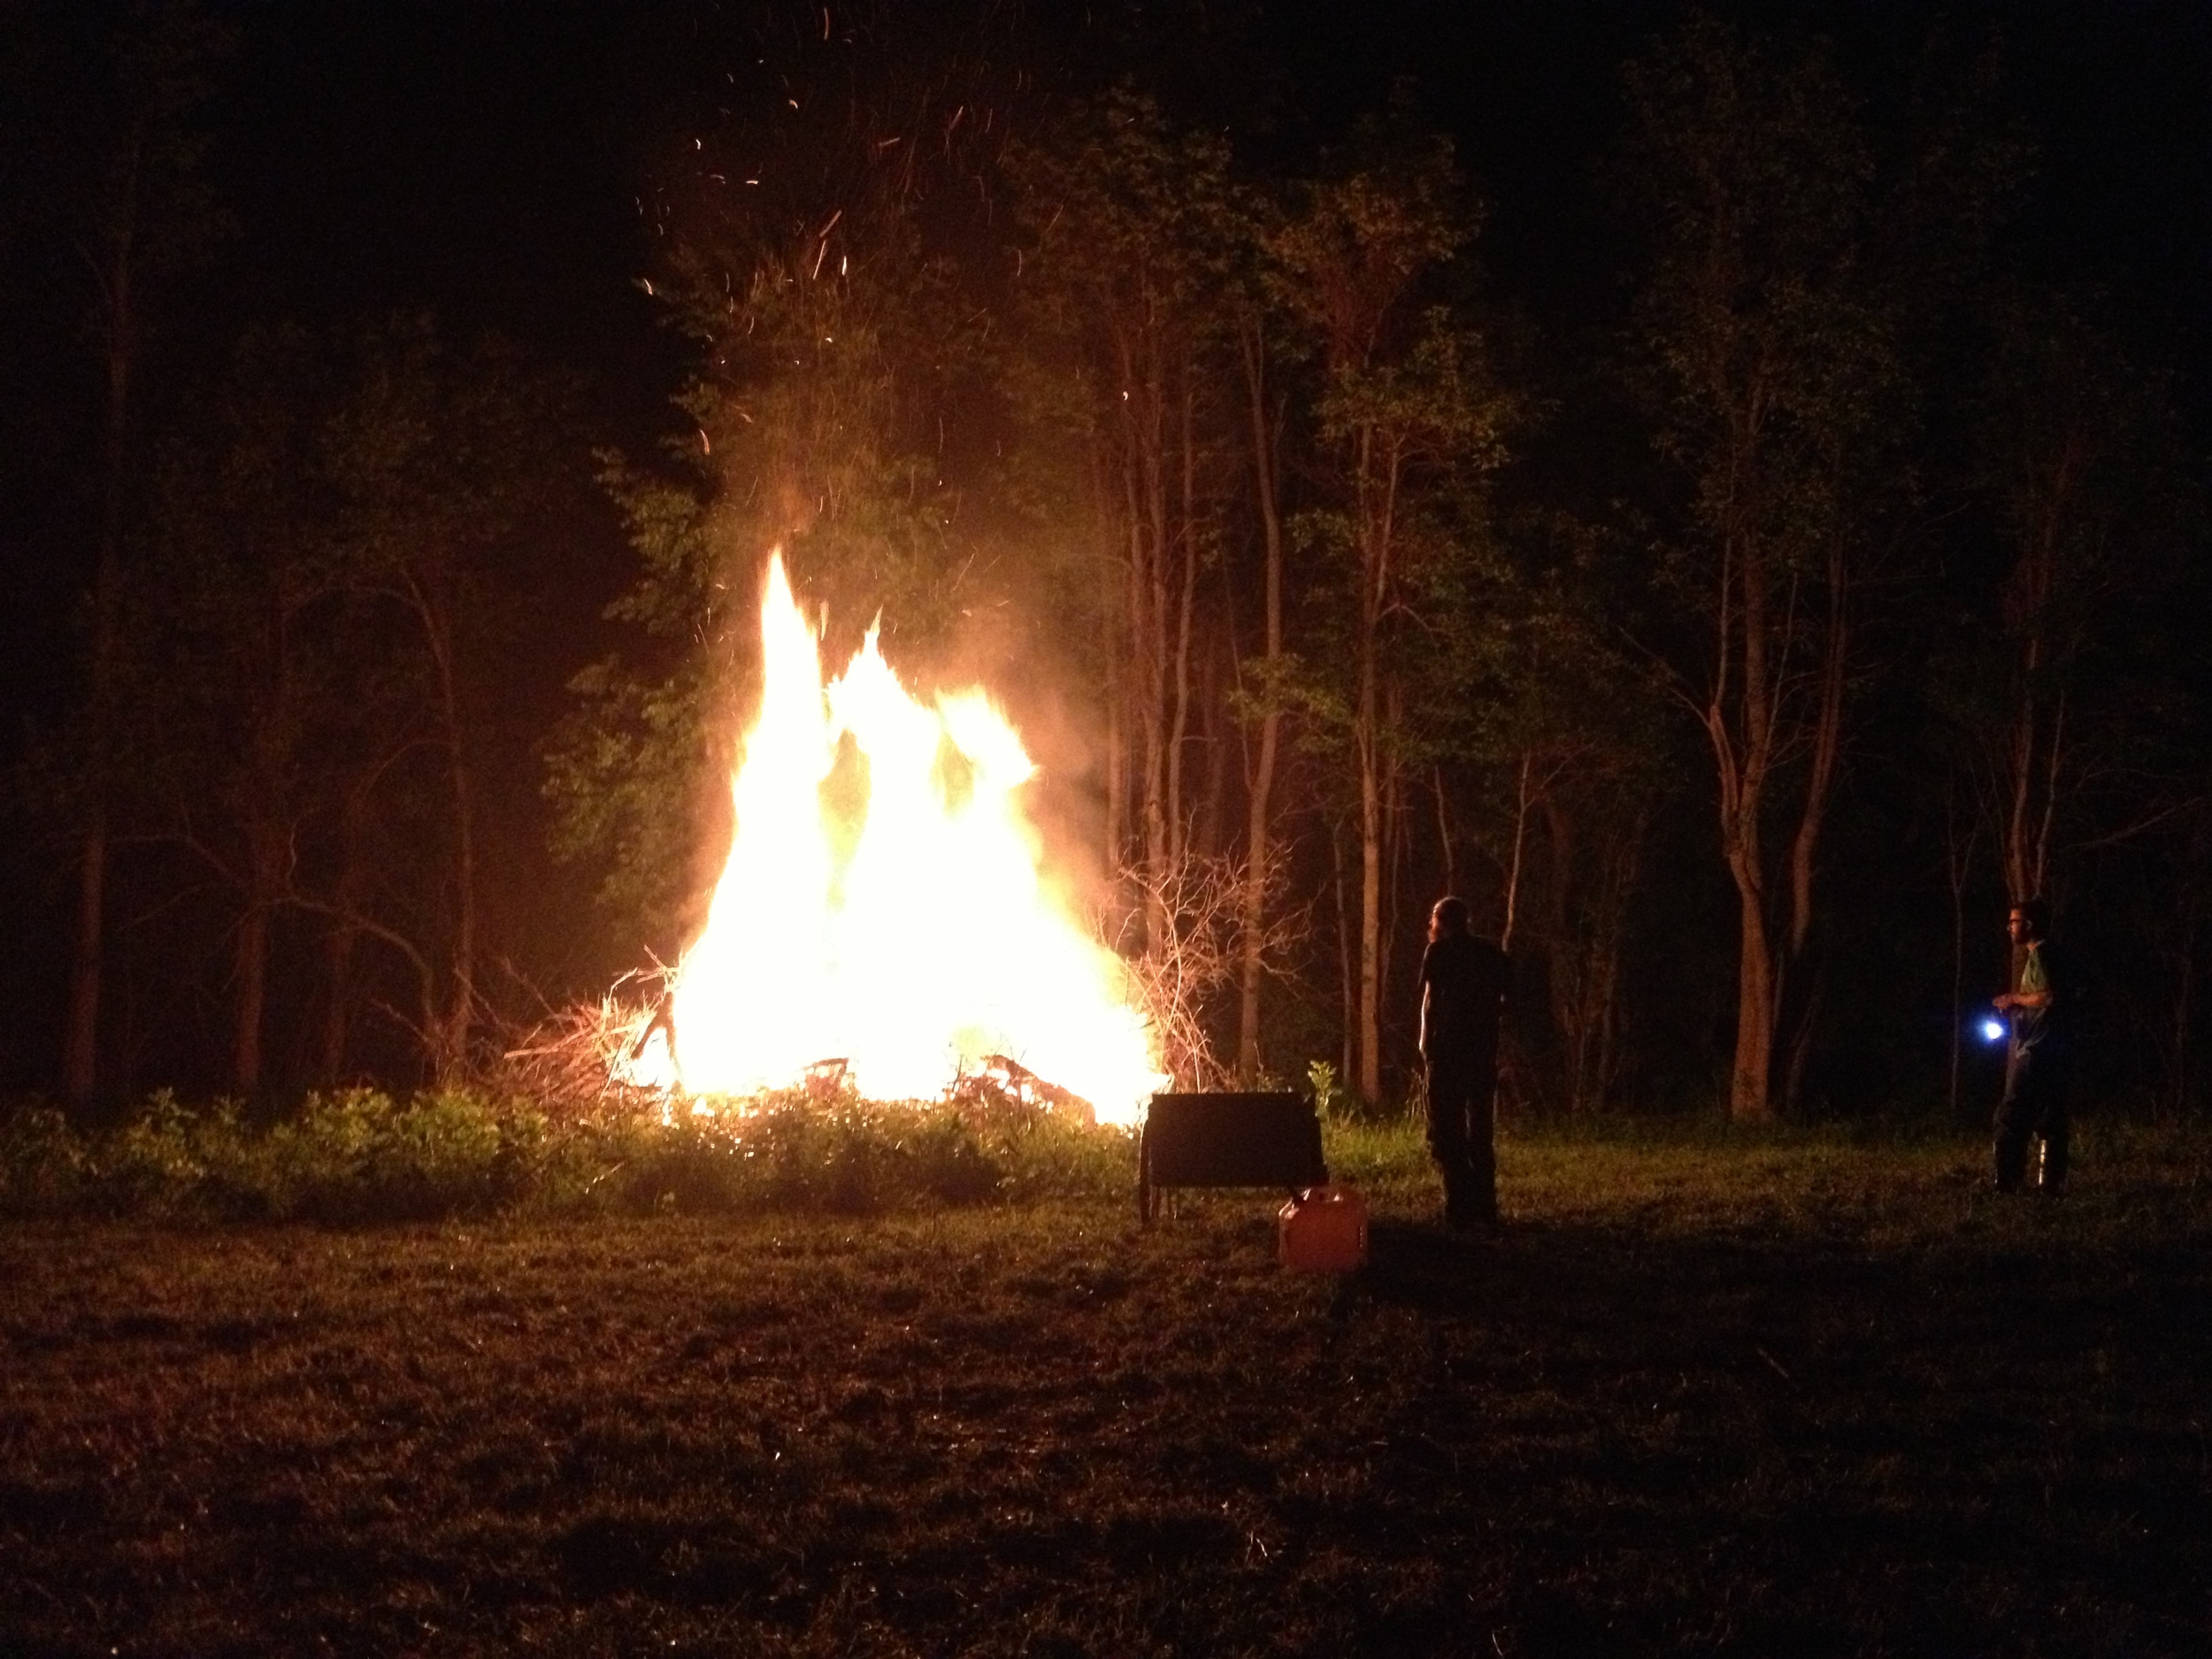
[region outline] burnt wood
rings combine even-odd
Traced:
[[[1140,1140],[1140,1215],[1148,1221],[1157,1212],[1159,1193],[1164,1188],[1263,1187],[1295,1192],[1326,1182],[1318,1119],[1310,1098],[1294,1092],[1165,1093],[1154,1095]]]

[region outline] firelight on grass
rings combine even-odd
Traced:
[[[799,1083],[818,1063],[836,1058],[864,1097],[932,1099],[991,1056],[1005,1056],[1092,1105],[1102,1122],[1133,1123],[1165,1078],[1123,963],[1075,921],[1042,872],[1041,841],[1023,810],[1023,790],[1036,773],[1018,735],[980,689],[916,701],[882,657],[874,628],[841,676],[824,687],[818,638],[796,606],[779,550],[770,557],[762,610],[764,687],[759,718],[745,738],[733,785],[736,833],[702,934],[682,956],[673,981],[674,1079],[692,1095],[744,1095]]]

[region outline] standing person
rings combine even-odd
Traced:
[[[2050,1196],[2063,1192],[2070,1148],[2068,1095],[2071,1079],[2075,987],[2065,973],[2062,958],[2048,944],[2049,910],[2045,900],[2031,897],[2016,902],[2008,912],[2008,929],[2017,963],[2015,989],[1994,998],[1994,1007],[2008,1017],[2009,1032],[2004,1091],[1996,1114],[1993,1150],[1995,1186],[2000,1192],[2018,1192],[2024,1182],[2030,1139],[2039,1134],[2044,1147],[2039,1189]]]
[[[1499,1035],[1502,1005],[1510,979],[1509,959],[1497,943],[1471,933],[1469,906],[1458,896],[1446,896],[1432,910],[1421,972],[1420,1050],[1426,1067],[1429,1145],[1445,1187],[1447,1225],[1463,1230],[1497,1221],[1494,1136]]]

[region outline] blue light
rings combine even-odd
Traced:
[[[2003,1040],[2007,1034],[2007,1026],[2003,1021],[1993,1017],[1988,1017],[1980,1021],[1979,1033],[1985,1041],[1993,1044]]]

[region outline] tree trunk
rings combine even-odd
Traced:
[[[2046,895],[2049,871],[2050,846],[2065,754],[2065,707],[2063,688],[2059,693],[2047,738],[2042,734],[2043,718],[2032,678],[2042,659],[2042,640],[2033,637],[2025,647],[2011,744],[2010,797],[2004,830],[2005,865],[2008,903]],[[2008,954],[2008,982],[2016,982],[2022,965],[2023,948],[2016,943]]]
[[[2016,706],[2008,779],[2010,798],[2005,827],[2005,875],[2012,901],[2046,895],[2051,834],[2064,757],[2065,700],[2062,681],[2051,712],[2048,738],[2044,735],[2045,710],[2039,687],[2061,654],[2048,635],[2064,534],[2092,449],[2084,434],[2070,431],[2049,459],[2034,517],[2003,595],[2006,619],[2019,639]]]
[[[1402,767],[1396,754],[1386,749],[1381,777],[1384,852],[1378,956],[1378,1066],[1386,1061],[1391,998],[1394,948],[1400,941],[1397,923],[1399,906],[1405,891],[1405,874],[1412,837]],[[1402,687],[1393,683],[1386,708],[1386,727],[1394,731],[1404,729]]]
[[[1100,537],[1098,565],[1104,636],[1108,641],[1104,663],[1106,818],[1101,843],[1104,870],[1111,879],[1124,869],[1129,849],[1130,798],[1127,742],[1127,672],[1125,655],[1116,643],[1126,638],[1132,622],[1126,612],[1127,587],[1113,549],[1119,539],[1114,531],[1115,515],[1103,459],[1094,452],[1092,467],[1094,518]]]
[[[444,1048],[448,1071],[439,1080],[449,1081],[453,1071],[466,1069],[479,1003],[476,969],[478,922],[472,782],[457,718],[449,714],[456,863],[455,883],[456,921],[452,954],[452,985]]]
[[[1790,1028],[1788,1055],[1783,1098],[1785,1110],[1794,1116],[1802,1110],[1805,1081],[1816,1033],[1824,989],[1824,965],[1812,970],[1801,1009]],[[1806,978],[1801,969],[1797,978]]]
[[[1191,661],[1199,565],[1195,518],[1195,477],[1194,388],[1187,365],[1180,406],[1180,510],[1176,538],[1179,553],[1171,689],[1171,705],[1168,724],[1166,806],[1167,840],[1164,873],[1172,880],[1181,876],[1187,850],[1187,814],[1184,782],[1192,701]]]
[[[77,926],[72,968],[64,1071],[66,1097],[80,1106],[90,1099],[97,1087],[99,1014],[104,977],[104,901],[109,849],[109,794],[114,748],[114,687],[120,630],[122,538],[136,321],[134,289],[141,139],[134,134],[126,150],[119,212],[101,276],[104,292],[106,397],[101,526],[96,556],[89,680],[89,800],[79,845]]]
[[[1271,710],[1262,720],[1259,751],[1249,787],[1245,867],[1241,899],[1240,960],[1239,1078],[1244,1087],[1256,1087],[1261,1062],[1261,994],[1264,967],[1267,895],[1272,852],[1268,812],[1279,739],[1279,716]]]
[[[1612,898],[1604,913],[1602,927],[1592,944],[1591,988],[1586,1003],[1596,1011],[1598,1033],[1594,1068],[1585,1073],[1585,1092],[1578,1097],[1578,1106],[1602,1107],[1611,1097],[1611,1088],[1620,1073],[1621,1000],[1619,987],[1623,930],[1629,893],[1637,878],[1644,824],[1640,816],[1615,872]]]
[[[325,941],[326,997],[316,1076],[326,1085],[335,1086],[343,1079],[349,1038],[353,961],[361,930],[354,918],[359,909],[366,876],[361,846],[363,819],[365,812],[365,789],[349,790],[342,813],[339,873],[334,897],[334,915]]]
[[[1778,1036],[1786,1034],[1789,1056],[1784,1097],[1786,1110],[1798,1111],[1823,1001],[1820,975],[1809,971],[1816,911],[1818,847],[1840,761],[1851,632],[1848,563],[1840,534],[1830,536],[1818,700],[1814,712],[1810,755],[1790,858],[1790,918],[1782,977],[1783,988],[1806,987],[1786,1002],[1778,1000],[1778,1012],[1788,1017]]]
[[[1263,970],[1267,897],[1271,851],[1271,795],[1279,758],[1281,723],[1277,680],[1283,654],[1283,542],[1275,446],[1280,416],[1269,411],[1265,377],[1264,342],[1256,322],[1248,321],[1240,333],[1264,562],[1264,661],[1268,672],[1268,693],[1260,724],[1258,752],[1248,781],[1248,817],[1240,929],[1239,1045],[1238,1075],[1243,1087],[1256,1087],[1260,1067],[1261,987]]]
[[[1432,787],[1437,814],[1437,824],[1443,875],[1442,887],[1446,894],[1456,894],[1459,890],[1456,877],[1455,844],[1450,824],[1448,796],[1443,769],[1440,764],[1432,769]]]
[[[357,927],[347,920],[334,921],[325,941],[326,1000],[319,1047],[317,1077],[324,1085],[334,1087],[343,1082],[350,1034],[351,966],[359,935]]]
[[[1377,749],[1376,672],[1371,649],[1363,650],[1360,672],[1358,744],[1361,843],[1357,1086],[1364,1101],[1379,1100],[1381,1091],[1380,1026],[1382,787]]]
[[[104,893],[108,844],[108,822],[104,782],[96,781],[80,843],[76,941],[73,957],[65,1071],[65,1093],[72,1104],[85,1105],[97,1090],[98,1030],[104,966]]]
[[[1139,806],[1141,839],[1140,884],[1144,903],[1144,949],[1148,954],[1161,950],[1170,924],[1166,910],[1166,879],[1169,858],[1168,697],[1171,670],[1168,499],[1164,469],[1164,412],[1156,328],[1148,322],[1141,342],[1122,342],[1123,384],[1132,391],[1124,403],[1124,490],[1127,518],[1132,657],[1135,664],[1137,731],[1141,741]]]
[[[1585,930],[1578,930],[1567,900],[1575,880],[1577,836],[1571,822],[1554,791],[1547,790],[1538,799],[1548,877],[1542,888],[1546,937],[1542,943],[1548,961],[1543,980],[1548,994],[1551,1017],[1563,1044],[1563,1106],[1570,1115],[1581,1110],[1595,1025],[1588,1012],[1594,954]],[[1530,954],[1525,949],[1517,971]]]
[[[1106,818],[1102,846],[1107,872],[1121,871],[1128,851],[1127,828],[1129,807],[1127,744],[1122,689],[1118,682],[1108,685],[1106,718],[1107,781]]]
[[[1517,773],[1515,823],[1504,902],[1504,918],[1499,947],[1509,954],[1515,930],[1518,895],[1521,883],[1526,825],[1531,803],[1530,787],[1532,750],[1524,750]]]
[[[1334,814],[1330,818],[1333,887],[1338,927],[1341,1028],[1340,1074],[1351,1087],[1356,1073],[1357,1050],[1356,951],[1354,930],[1348,899],[1341,833]]]
[[[454,872],[454,931],[449,959],[450,972],[447,1006],[430,1032],[433,1075],[439,1083],[449,1082],[466,1069],[478,1005],[475,965],[477,917],[472,775],[465,743],[465,720],[461,708],[450,607],[435,574],[411,568],[407,574],[408,591],[429,650],[436,684],[441,735],[448,757]]]
[[[1598,1018],[1594,1060],[1580,1072],[1573,1110],[1579,1112],[1601,1109],[1611,1097],[1611,1086],[1619,1074],[1620,1010],[1618,990],[1620,956],[1617,932],[1609,932],[1594,947],[1590,1003],[1597,1011]]]
[[[1851,636],[1847,565],[1839,539],[1831,538],[1825,600],[1827,608],[1820,673],[1820,694],[1815,715],[1810,758],[1797,829],[1792,843],[1790,952],[1793,959],[1803,955],[1816,915],[1815,891],[1818,845],[1841,756],[1843,716]]]
[[[1773,1040],[1774,964],[1763,910],[1763,895],[1740,873],[1740,970],[1738,1025],[1731,1086],[1731,1115],[1740,1121],[1763,1121],[1771,1116],[1770,1087]]]
[[[235,1092],[250,1100],[257,1095],[262,1085],[262,1033],[266,996],[268,912],[264,905],[251,902],[240,920],[235,955],[231,1083]]]
[[[1738,1023],[1730,1093],[1731,1117],[1745,1121],[1763,1121],[1771,1116],[1772,1064],[1778,1006],[1779,971],[1766,913],[1765,876],[1759,827],[1765,776],[1763,748],[1755,738],[1732,786],[1724,778],[1724,845],[1739,897],[1740,956]]]
[[[1765,553],[1754,533],[1739,525],[1725,538],[1719,585],[1719,635],[1717,678],[1705,718],[1717,760],[1723,849],[1740,896],[1740,959],[1738,1023],[1730,1091],[1730,1116],[1740,1120],[1762,1122],[1771,1116],[1774,1045],[1778,1009],[1779,971],[1768,922],[1763,826],[1777,721],[1776,692],[1769,655],[1770,621]]]
[[[1229,778],[1233,744],[1224,676],[1234,674],[1233,638],[1221,641],[1222,649],[1202,649],[1196,657],[1198,678],[1194,704],[1197,727],[1192,741],[1203,764],[1204,789],[1189,811],[1186,851],[1202,860],[1228,847],[1230,837],[1224,830],[1232,791]]]
[[[1638,877],[1645,819],[1637,814],[1624,825],[1609,826],[1595,841],[1587,873],[1580,868],[1580,839],[1575,824],[1549,789],[1537,791],[1549,856],[1550,984],[1554,1017],[1568,1044],[1567,1106],[1572,1115],[1603,1105],[1617,1076],[1621,943],[1629,900]],[[1571,883],[1580,901],[1579,917],[1570,917],[1566,891]]]
[[[265,1083],[264,1032],[267,998],[270,927],[281,885],[282,839],[275,825],[258,814],[247,825],[247,886],[234,951],[231,1081],[234,1090],[249,1101],[258,1095]]]
[[[2032,639],[2026,643],[2016,704],[2010,759],[2009,797],[2005,826],[2005,876],[2008,899],[2016,902],[2038,894],[2027,828],[2032,816],[2032,785],[2039,749],[2039,717],[2032,678],[2038,662],[2039,641]]]
[[[1385,797],[1380,650],[1382,625],[1392,579],[1395,496],[1402,460],[1394,445],[1369,427],[1357,436],[1356,475],[1361,560],[1354,745],[1358,772],[1362,864],[1357,1087],[1365,1100],[1379,1100],[1381,1091],[1382,864]]]

